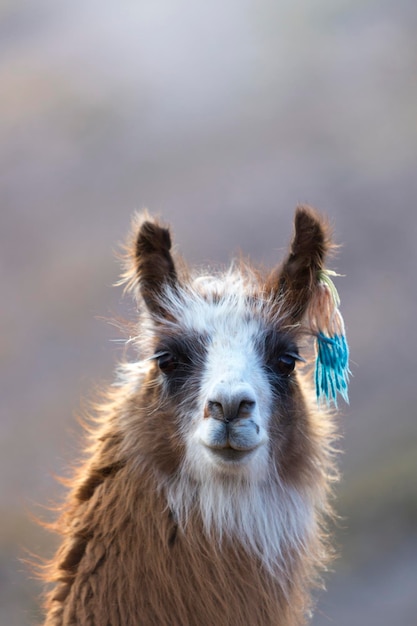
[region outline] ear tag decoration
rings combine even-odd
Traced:
[[[349,348],[346,340],[345,325],[339,309],[340,299],[336,288],[331,278],[337,274],[329,270],[320,270],[318,278],[319,282],[316,293],[310,306],[310,320],[313,331],[316,335],[316,353],[315,376],[316,393],[318,403],[325,401],[329,407],[332,401],[337,408],[338,393],[348,404],[349,360]]]

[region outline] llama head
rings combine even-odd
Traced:
[[[152,426],[153,436],[164,445],[149,444],[148,450],[158,450],[161,462],[170,459],[170,471],[180,465],[197,481],[204,483],[208,476],[231,480],[263,481],[273,466],[281,478],[298,481],[311,457],[308,450],[311,445],[309,414],[296,370],[297,363],[302,360],[299,343],[308,330],[308,309],[319,287],[319,279],[330,244],[329,228],[324,220],[308,207],[298,207],[295,215],[293,239],[287,259],[265,277],[245,265],[231,267],[226,273],[194,276],[172,257],[170,232],[148,215],[139,216],[135,223],[125,278],[139,301],[146,306],[138,340],[143,344],[147,396],[153,420],[169,415],[160,433]]]

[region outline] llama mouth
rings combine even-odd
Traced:
[[[240,450],[228,446],[221,448],[216,448],[208,447],[208,449],[215,459],[216,458],[223,462],[231,463],[235,463],[240,462],[247,458],[254,452],[256,448]]]
[[[251,419],[234,420],[233,422],[229,423],[214,419],[206,419],[199,423],[197,430],[197,436],[200,443],[219,458],[229,459],[236,461],[245,457],[267,442],[268,438],[266,432],[258,423]]]

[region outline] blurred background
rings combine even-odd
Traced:
[[[201,266],[210,261],[225,263],[240,249],[258,263],[275,264],[290,240],[294,205],[306,201],[331,216],[337,241],[343,245],[332,266],[346,277],[337,280],[350,340],[352,359],[351,403],[341,415],[343,479],[338,489],[340,557],[328,579],[328,591],[320,595],[313,626],[413,626],[417,612],[417,485],[416,353],[417,123],[417,5],[415,0],[228,0],[205,2],[186,0],[60,0],[0,0],[0,188],[1,366],[0,479],[0,625],[27,626],[38,621],[38,583],[31,579],[22,560],[26,549],[45,556],[51,554],[55,541],[32,522],[29,515],[49,516],[38,504],[48,505],[62,494],[53,474],[62,474],[78,450],[77,412],[93,386],[110,379],[122,351],[119,332],[102,318],[134,315],[134,305],[122,302],[121,289],[113,288],[119,269],[113,253],[128,231],[131,212],[146,207],[173,225],[176,242],[188,260]]]

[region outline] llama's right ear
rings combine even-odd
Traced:
[[[170,252],[171,248],[171,238],[169,230],[158,223],[155,219],[146,212],[135,216],[133,220],[131,237],[126,247],[125,270],[121,282],[126,283],[126,289],[133,292],[137,299],[142,298],[150,312],[158,317],[167,317],[167,312],[163,306],[164,291],[168,285],[175,290],[177,283],[177,274],[174,262]]]

